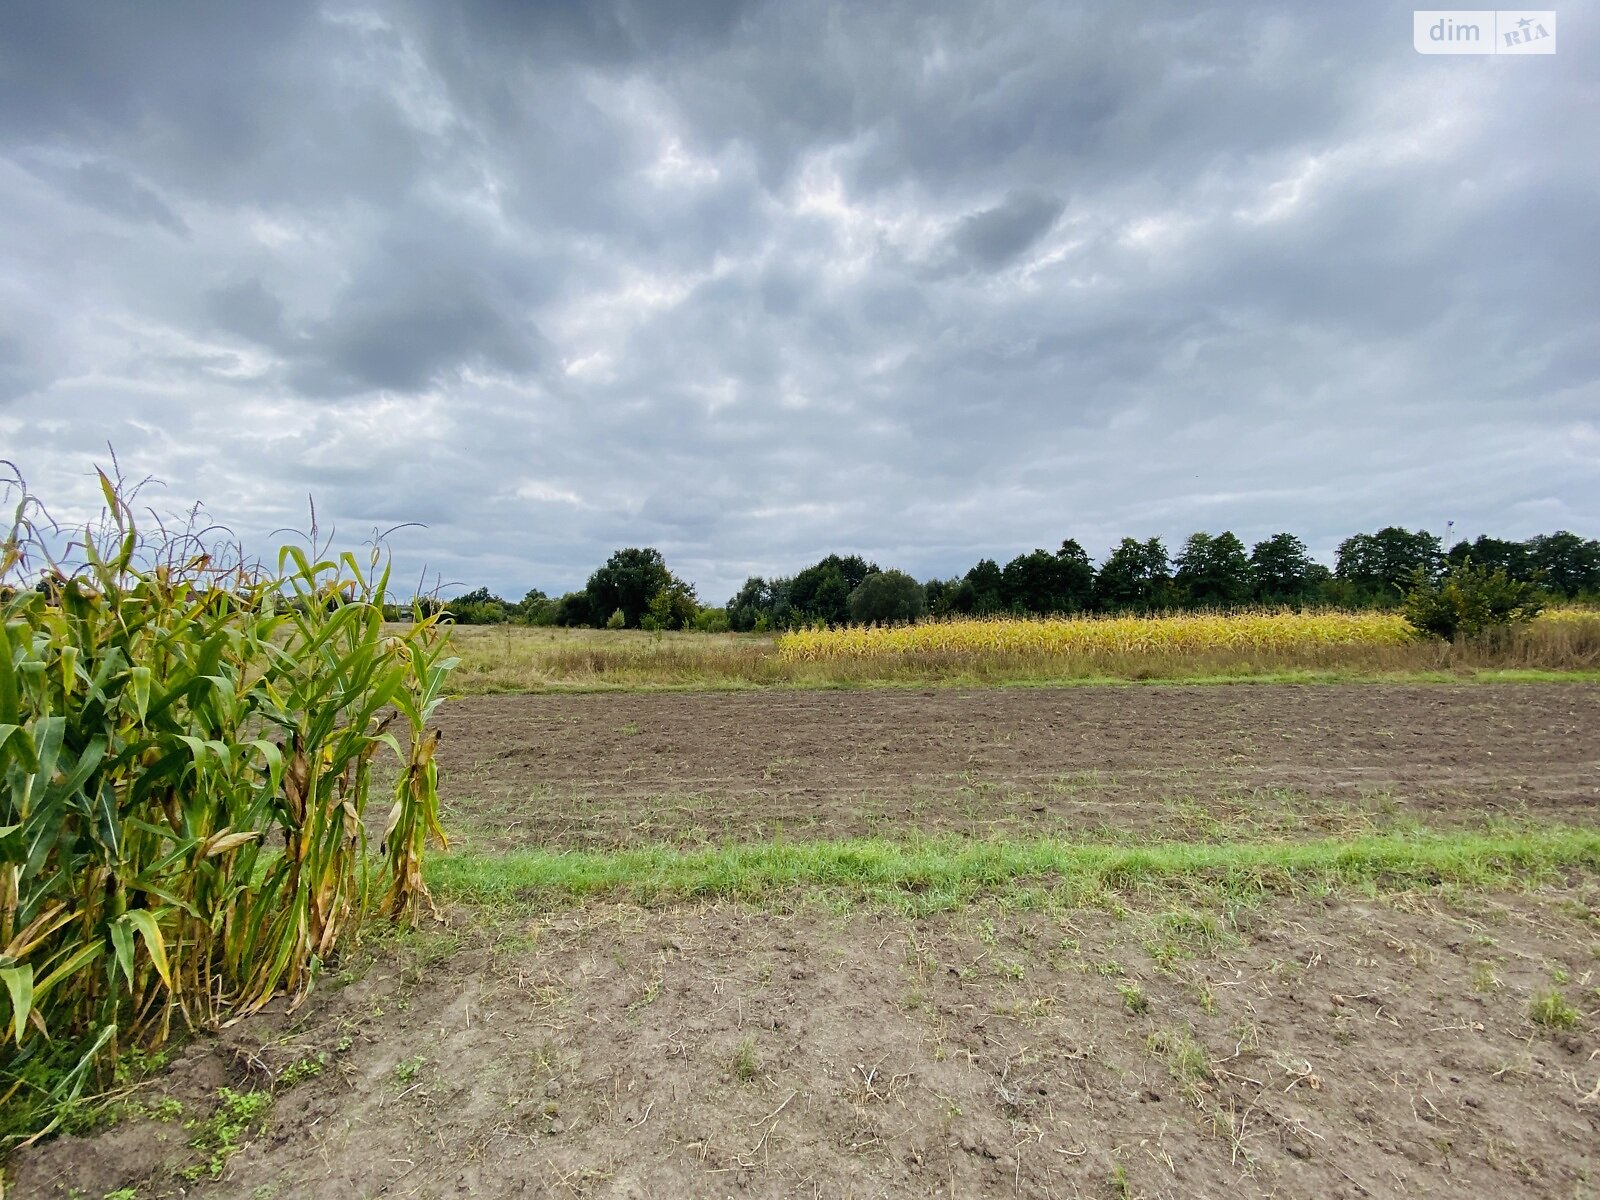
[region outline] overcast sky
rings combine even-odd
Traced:
[[[749,574],[789,573],[829,551],[855,552],[928,578],[1076,536],[1098,560],[1118,538],[1233,529],[1249,542],[1286,527],[1327,558],[1340,536],[1390,523],[1519,537],[1560,528],[1600,535],[1600,5],[1563,5],[1556,56],[1418,56],[1408,6],[1354,4],[1108,5],[913,0],[830,6],[801,2],[88,4],[10,0],[0,10],[0,451],[64,517],[91,510],[90,469],[113,443],[126,471],[165,480],[164,507],[200,500],[254,545],[304,518],[308,493],[347,543],[402,520],[425,523],[394,538],[399,565],[509,594],[572,589],[615,547],[649,544],[718,604]]]

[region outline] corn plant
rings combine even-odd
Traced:
[[[1279,651],[1328,646],[1405,644],[1415,633],[1400,614],[1375,611],[1339,612],[1258,611],[1228,614],[1201,613],[1158,616],[1084,616],[1049,618],[980,617],[887,627],[857,626],[793,631],[778,638],[779,656],[786,661],[805,662],[940,653],[1034,653],[1063,654],[1193,652],[1224,650]]]
[[[128,492],[101,473],[105,517],[57,553],[41,508],[23,486],[10,533],[0,549],[0,1025],[0,1134],[13,1140],[47,1131],[85,1087],[109,1074],[121,1049],[159,1045],[176,1025],[205,1027],[256,1010],[281,991],[302,1000],[321,969],[379,906],[395,920],[414,920],[428,898],[420,867],[428,836],[441,840],[431,719],[452,665],[434,615],[389,632],[382,621],[390,574],[382,553],[326,555],[286,546],[272,570],[254,566],[191,528],[146,538],[136,526]],[[366,807],[377,754],[397,756],[401,775],[379,855],[369,853]],[[28,572],[43,567],[38,586],[24,586]]]

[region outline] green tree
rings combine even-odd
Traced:
[[[1000,593],[1001,607],[1014,612],[1041,613],[1055,611],[1056,578],[1056,559],[1047,550],[1037,549],[1028,554],[1018,556],[1005,565],[1002,571]]]
[[[1095,571],[1089,555],[1077,541],[1069,538],[1063,541],[1056,553],[1059,613],[1071,613],[1088,610],[1093,607]]]
[[[1469,560],[1481,567],[1504,571],[1510,579],[1531,583],[1533,568],[1528,544],[1481,535],[1471,542],[1463,540],[1451,547],[1446,557],[1447,566],[1458,566]]]
[[[673,583],[673,578],[659,551],[652,548],[630,548],[616,551],[589,579],[585,590],[590,594],[594,611],[605,613],[622,610],[627,628],[637,628],[656,594]]]
[[[942,580],[935,578],[929,580],[924,586],[928,609],[934,616],[943,617],[957,611],[956,602],[960,584],[959,579]]]
[[[1188,538],[1176,561],[1175,586],[1182,601],[1192,607],[1227,608],[1244,604],[1252,597],[1253,587],[1249,561],[1243,543],[1232,533],[1226,531],[1214,537],[1204,532],[1196,532]]]
[[[511,616],[520,622],[531,625],[547,625],[552,623],[555,613],[557,602],[545,594],[542,590],[535,588],[528,591],[522,600],[513,607]]]
[[[650,630],[681,630],[692,626],[699,608],[694,588],[683,581],[674,579],[672,583],[658,591],[651,601],[647,612],[641,621],[641,627]]]
[[[1451,567],[1442,579],[1435,579],[1419,566],[1401,605],[1407,621],[1421,632],[1447,640],[1477,638],[1490,630],[1533,619],[1543,609],[1542,599],[1536,585],[1511,579],[1503,569],[1478,566],[1469,559]]]
[[[1055,554],[1039,549],[1019,556],[1006,565],[1001,574],[999,593],[1001,607],[1015,611],[1042,614],[1069,613],[1082,610],[1092,603],[1093,569],[1086,553],[1077,542],[1068,539]]]
[[[1254,598],[1261,603],[1274,605],[1303,603],[1309,598],[1314,586],[1314,564],[1304,543],[1296,536],[1283,531],[1253,545],[1250,557],[1250,567]]]
[[[739,591],[727,602],[726,613],[729,626],[732,630],[742,632],[753,630],[764,613],[770,621],[774,599],[772,586],[760,576],[754,576],[747,579]]]
[[[787,606],[790,611],[782,624],[821,622],[830,624],[842,624],[848,622],[848,597],[866,576],[879,570],[876,565],[854,555],[845,557],[831,555],[797,573],[787,587]],[[775,604],[774,615],[779,615]]]
[[[1431,580],[1438,578],[1443,558],[1439,539],[1425,530],[1410,531],[1392,526],[1380,530],[1375,534],[1358,534],[1346,539],[1338,547],[1335,574],[1338,579],[1350,583],[1363,598],[1383,603],[1393,603],[1410,587],[1418,570]]]
[[[958,611],[971,614],[986,615],[1001,611],[1004,606],[1003,594],[1004,588],[1003,571],[993,559],[982,559],[966,573],[957,592],[955,603]]]
[[[626,617],[622,609],[618,608],[612,612],[611,616],[606,620],[605,627],[608,630],[623,630],[626,626]]]
[[[715,607],[701,607],[694,615],[692,626],[696,631],[710,633],[725,633],[731,630],[727,609]]]
[[[848,601],[848,610],[851,621],[860,624],[906,622],[916,620],[926,614],[926,594],[922,584],[903,572],[895,570],[870,573],[851,592]]]
[[[593,599],[587,591],[581,590],[563,595],[556,603],[552,623],[564,627],[596,627],[602,624],[606,618],[598,612]]]
[[[1167,551],[1158,537],[1142,542],[1125,537],[1101,567],[1096,577],[1095,592],[1097,603],[1105,609],[1148,611],[1164,607],[1172,602],[1171,577]]]
[[[1553,534],[1536,536],[1527,543],[1530,564],[1538,579],[1552,592],[1567,598],[1600,593],[1600,543],[1593,539],[1585,540],[1568,531],[1560,531]]]
[[[791,597],[793,577],[777,577],[768,581],[770,605],[757,621],[756,629],[761,632],[788,628],[797,623],[798,618]]]

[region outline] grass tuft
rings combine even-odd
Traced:
[[[754,1039],[747,1037],[738,1044],[733,1062],[733,1075],[741,1082],[748,1082],[757,1078],[762,1070]]]
[[[1571,1005],[1559,991],[1553,989],[1535,998],[1530,1004],[1529,1017],[1536,1024],[1550,1030],[1567,1030],[1575,1028],[1581,1020],[1581,1013],[1575,1006]]]

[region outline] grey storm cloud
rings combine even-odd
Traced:
[[[147,222],[158,226],[177,236],[187,236],[187,226],[156,194],[117,166],[102,162],[86,162],[79,165],[61,181],[63,191],[108,214],[136,222]]]
[[[1059,200],[1048,196],[1017,193],[996,206],[962,218],[950,238],[951,248],[962,258],[982,268],[995,269],[1012,261],[1036,243],[1053,225],[1064,207]]]
[[[1600,277],[1585,266],[1600,236],[1600,99],[1593,2],[1561,10],[1560,53],[1543,58],[1419,57],[1410,46],[1410,10],[1387,4],[1080,5],[904,0],[846,7],[803,0],[506,4],[409,0],[141,6],[22,0],[0,9],[0,447],[67,517],[95,504],[86,472],[111,442],[129,472],[161,477],[175,508],[197,498],[247,538],[304,521],[308,503],[350,540],[410,520],[394,544],[401,570],[506,592],[573,587],[615,547],[652,543],[713,602],[751,575],[789,572],[829,551],[860,552],[927,577],[1076,537],[1098,555],[1122,535],[1297,531],[1324,557],[1341,535],[1391,522],[1519,537],[1560,527],[1600,531]]]

